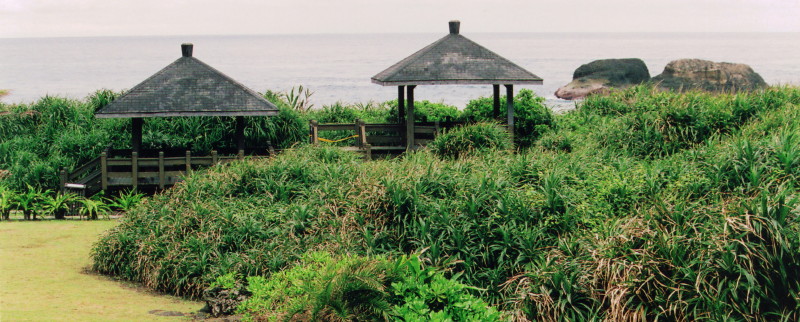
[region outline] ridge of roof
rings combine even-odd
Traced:
[[[191,48],[189,53],[184,55],[138,84],[112,102],[97,111],[95,116],[99,118],[130,117],[202,116],[240,116],[273,115],[277,114],[278,108],[256,92],[202,61],[191,56]]]
[[[391,85],[426,85],[449,84],[542,84],[543,80],[536,75],[485,47],[458,33],[451,33],[415,52],[372,77],[371,82],[384,86]],[[448,54],[453,54],[450,58],[463,59],[455,62],[451,60],[446,61]],[[489,69],[480,70],[488,65]]]

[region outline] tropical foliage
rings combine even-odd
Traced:
[[[240,312],[254,319],[284,319],[365,320],[382,319],[657,320],[800,320],[800,225],[797,183],[800,175],[800,88],[776,87],[753,93],[724,94],[660,92],[647,85],[585,99],[576,110],[559,116],[539,107],[541,99],[523,92],[518,95],[517,151],[507,150],[506,137],[491,124],[450,131],[429,148],[397,159],[363,162],[359,156],[331,147],[295,146],[268,160],[244,160],[193,174],[183,183],[132,208],[117,226],[98,242],[92,253],[94,270],[144,284],[151,289],[198,298],[208,286],[245,285],[254,296],[239,305]],[[327,112],[304,112],[333,120],[391,116],[392,102],[379,107],[356,109],[330,106]],[[491,100],[478,99],[456,117],[478,121],[491,119]]]

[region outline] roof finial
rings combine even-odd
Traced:
[[[459,34],[460,25],[460,21],[456,20],[451,20],[453,21],[449,21],[449,28],[450,34]]]
[[[192,57],[193,51],[193,44],[191,43],[183,43],[181,46],[182,56],[185,57]]]

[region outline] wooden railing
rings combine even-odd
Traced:
[[[75,184],[84,187],[90,187],[93,189],[86,192],[94,193],[100,188],[100,176],[101,172],[100,168],[101,158],[99,157],[90,161],[69,173],[63,167],[60,172],[60,182],[61,180],[60,191],[64,191],[67,183]]]
[[[366,124],[362,120],[358,120],[354,123],[340,124],[320,124],[316,121],[312,120],[310,123],[310,131],[309,135],[311,143],[317,144],[321,141],[334,142],[340,142],[337,140],[331,140],[322,138],[320,133],[335,131],[353,131],[354,135],[347,137],[355,139],[355,145],[350,145],[369,154],[371,150],[404,150],[406,130],[406,126],[402,124]],[[424,145],[431,141],[443,129],[463,124],[458,122],[427,122],[425,123],[416,123],[414,127],[414,139],[415,145]]]
[[[114,186],[129,186],[136,188],[140,185],[157,185],[162,189],[168,185],[173,185],[182,180],[183,175],[195,169],[232,161],[244,157],[244,151],[240,151],[236,156],[220,155],[214,149],[209,156],[194,156],[190,151],[186,151],[184,156],[166,156],[164,152],[159,152],[157,157],[140,157],[138,152],[132,152],[129,158],[108,158],[108,152],[103,152],[100,157],[101,179],[101,188],[105,190]]]
[[[80,190],[80,192],[93,193],[101,189],[105,190],[111,187],[117,187],[126,186],[134,188],[141,186],[157,186],[161,189],[181,181],[184,175],[190,171],[228,162],[246,157],[245,150],[239,150],[234,154],[220,154],[217,150],[212,150],[210,155],[195,155],[186,150],[181,156],[174,152],[167,155],[164,151],[148,151],[144,153],[105,149],[101,156],[68,173],[62,168],[61,175],[61,190],[67,189]],[[257,156],[271,155],[275,153],[275,149],[270,146],[250,155]]]

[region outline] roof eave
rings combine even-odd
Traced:
[[[269,111],[239,111],[235,112],[227,111],[195,111],[173,112],[134,113],[99,113],[94,116],[97,118],[136,118],[159,117],[198,117],[202,116],[209,117],[244,116],[274,116],[278,114],[278,110],[271,110]]]
[[[483,85],[506,84],[533,85],[543,85],[543,79],[518,80],[504,79],[480,80],[416,80],[394,81],[384,81],[373,78],[372,83],[384,86],[397,86],[420,85]]]

